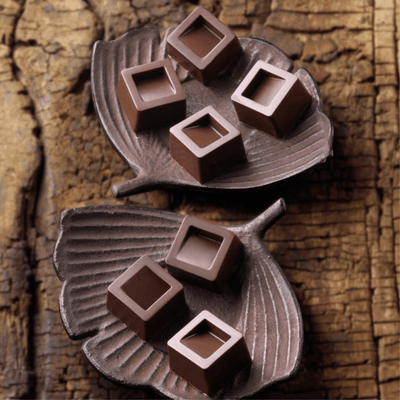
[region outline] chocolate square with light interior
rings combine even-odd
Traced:
[[[107,296],[107,308],[124,323],[144,340],[147,340],[154,336],[160,331],[185,308],[185,302],[183,290],[183,286],[158,264],[147,256],[143,256],[130,267],[121,275],[108,287]]]
[[[198,112],[185,120],[170,128],[169,140],[171,157],[198,181],[202,183],[212,179],[241,162],[245,161],[246,157],[241,133],[211,106],[208,106]]]
[[[222,286],[235,271],[241,261],[243,245],[236,235],[231,231],[222,227],[191,216],[186,216],[181,225],[165,261],[168,267],[168,271],[178,279],[187,280],[209,289],[214,290],[219,290]]]
[[[120,103],[129,121],[132,128],[135,132],[157,129],[170,126],[186,117],[186,95],[169,59],[165,59],[153,62],[122,70],[121,72],[116,90]]]
[[[221,389],[251,362],[251,359],[243,335],[208,311],[203,311],[183,328],[172,338],[168,342],[168,351],[171,370],[202,392],[210,396]]]
[[[231,97],[233,103],[240,121],[250,126],[272,135],[282,138],[288,134],[312,100],[312,97],[297,76],[289,72],[274,66],[264,61],[258,61],[246,76]]]
[[[189,15],[171,34],[167,39],[168,47],[168,54],[192,74],[195,78],[201,82],[206,83],[217,77],[221,71],[234,61],[241,54],[242,50],[239,40],[233,32],[202,6],[200,6]]]

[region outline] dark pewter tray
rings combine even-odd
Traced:
[[[269,42],[253,38],[239,38],[244,52],[242,56],[222,73],[218,79],[206,86],[191,78],[186,71],[173,61],[174,67],[182,83],[187,96],[187,117],[207,106],[212,105],[229,121],[239,129],[243,136],[248,161],[204,184],[199,183],[169,156],[168,128],[136,134],[131,128],[127,119],[121,110],[115,90],[119,74],[122,69],[162,59],[167,57],[166,38],[175,28],[168,29],[160,43],[158,29],[154,27],[146,27],[129,32],[117,40],[96,42],[93,53],[91,82],[94,104],[102,127],[107,137],[120,155],[137,175],[135,179],[113,185],[113,195],[120,197],[158,188],[179,187],[183,189],[210,191],[233,189],[239,190],[259,188],[288,178],[305,171],[318,164],[324,162],[332,152],[333,127],[329,119],[322,111],[322,101],[317,85],[309,73],[304,69],[297,70],[296,74],[313,97],[312,103],[293,130],[288,134],[284,140],[273,137],[239,123],[237,116],[230,98],[234,91],[257,60],[263,60],[283,69],[291,71],[294,63],[287,55]]]
[[[285,203],[281,198],[254,220],[245,225],[227,228],[234,232],[244,244],[244,255],[239,272],[220,295],[183,282],[188,309],[183,319],[177,318],[152,341],[144,342],[106,309],[106,297],[107,287],[134,262],[142,255],[148,255],[162,265],[184,216],[165,211],[123,206],[102,206],[72,209],[63,212],[60,224],[60,234],[54,252],[54,267],[63,284],[60,299],[60,310],[62,321],[69,336],[73,339],[83,339],[82,350],[95,369],[114,382],[130,386],[149,386],[173,399],[207,397],[170,371],[166,348],[166,343],[184,324],[203,310],[208,310],[238,330],[244,335],[252,360],[251,366],[242,372],[224,389],[215,396],[229,399],[247,397],[274,383],[290,377],[298,371],[303,342],[303,325],[299,306],[291,287],[280,268],[267,249],[262,239],[265,233],[285,211]]]

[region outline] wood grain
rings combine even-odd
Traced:
[[[400,0],[357,1],[299,0],[200,1],[241,36],[253,36],[272,41],[295,60],[295,69],[305,67],[319,83],[325,110],[335,124],[334,157],[310,174],[295,178],[286,186],[281,185],[253,196],[193,195],[178,190],[149,192],[121,200],[113,199],[111,184],[135,177],[108,143],[101,130],[90,99],[89,70],[92,45],[96,40],[117,38],[131,28],[153,23],[162,31],[182,20],[194,6],[192,2],[170,1],[114,0],[62,1],[4,0],[0,7],[0,136],[0,237],[1,245],[0,320],[4,323],[0,335],[0,398],[156,398],[150,391],[124,389],[108,382],[94,371],[81,354],[79,345],[70,340],[64,330],[58,312],[58,298],[61,286],[52,266],[51,256],[57,235],[60,214],[63,209],[100,204],[130,204],[167,209],[184,214],[188,213],[226,224],[242,223],[251,219],[276,197],[283,196],[287,204],[287,214],[266,236],[267,245],[294,287],[304,316],[305,348],[299,373],[296,378],[259,394],[258,398],[398,398],[399,392],[399,278],[400,271],[399,198],[399,42]]]

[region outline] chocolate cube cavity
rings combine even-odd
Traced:
[[[182,87],[169,59],[162,60],[153,62],[122,70],[119,79],[116,91],[121,105],[125,113],[128,118],[132,128],[136,132],[147,130],[158,129],[166,126],[170,126],[186,117],[186,96]]]
[[[144,340],[148,340],[161,330],[184,309],[185,302],[183,291],[183,286],[159,265],[147,256],[143,256],[130,267],[108,287],[107,298],[107,308],[139,336]]]
[[[208,106],[185,120],[170,128],[170,137],[169,135],[171,157],[176,161],[199,182],[203,183],[215,177],[246,159],[242,137],[239,131],[216,111],[212,106]]]
[[[203,7],[198,7],[183,21],[167,39],[168,45],[168,54],[192,74],[198,80],[205,83],[217,77],[220,72],[237,58],[242,52],[241,46],[238,39],[234,33]]]
[[[239,373],[251,360],[243,335],[239,332],[209,312],[203,311],[172,338],[168,342],[168,349],[170,369],[202,392],[210,396],[219,390]]]
[[[234,271],[240,262],[242,254],[242,243],[234,233],[218,225],[212,224],[194,217],[186,216],[181,225],[165,261],[168,267],[168,271],[178,279],[187,280],[212,290],[218,290]]]
[[[253,67],[233,94],[231,98],[237,113],[240,121],[250,126],[278,137],[283,138],[293,127],[303,112],[310,103],[312,98],[296,75],[274,66],[263,61],[258,61]]]

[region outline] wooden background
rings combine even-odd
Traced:
[[[0,0],[0,384],[0,398],[153,398],[157,395],[148,390],[129,390],[117,387],[99,376],[80,353],[80,342],[71,342],[63,329],[58,312],[60,285],[52,267],[52,250],[58,234],[59,215],[63,209],[98,204],[128,204],[154,207],[192,214],[223,223],[239,223],[252,218],[278,196],[284,196],[288,206],[287,214],[266,236],[267,245],[293,285],[304,315],[305,343],[301,369],[296,378],[259,394],[258,398],[366,398],[397,399],[399,394],[399,110],[400,0],[205,0],[186,2],[175,0]],[[162,30],[183,20],[196,4],[203,4],[240,36],[261,37],[275,43],[295,60],[296,67],[305,66],[320,84],[326,112],[335,125],[334,157],[311,173],[264,191],[259,196],[218,196],[156,191],[117,201],[110,192],[111,183],[128,179],[132,174],[111,147],[99,127],[90,96],[90,61],[92,45],[97,39],[112,39],[133,28],[153,23]]]

